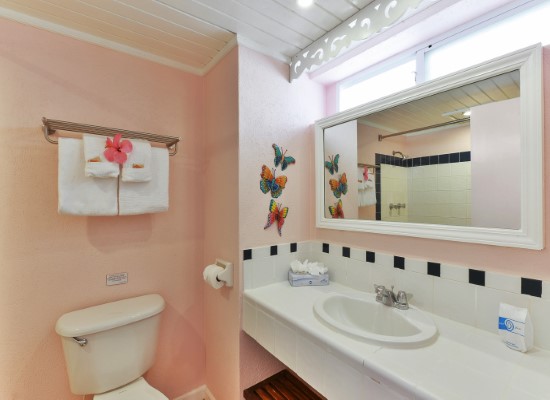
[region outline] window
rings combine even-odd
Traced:
[[[339,110],[342,111],[388,95],[413,86],[415,85],[415,76],[416,64],[414,59],[413,59],[387,69],[380,73],[373,75],[371,72],[366,79],[355,79],[350,83],[340,86],[339,93]]]
[[[487,26],[456,38],[452,38],[442,41],[440,45],[434,46],[425,53],[426,80],[433,79],[453,72],[540,42],[544,45],[550,43],[550,31],[547,27],[550,16],[550,3],[546,2],[539,5],[520,12]]]
[[[540,42],[544,45],[550,44],[550,31],[547,27],[550,20],[550,2],[534,0],[529,7],[518,6],[495,17],[481,22],[468,30],[455,34],[448,33],[435,40],[433,45],[425,46],[417,54],[416,59],[409,58],[396,65],[387,63],[380,68],[373,67],[358,75],[343,81],[338,87],[339,112],[414,86],[416,75],[423,81],[436,78],[505,54]]]

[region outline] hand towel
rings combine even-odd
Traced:
[[[375,180],[375,174],[369,174],[368,180],[363,181],[359,186],[358,195],[358,199],[359,207],[374,205],[377,203],[376,197]]]
[[[85,177],[106,178],[115,178],[119,176],[120,170],[119,164],[107,161],[104,155],[106,142],[106,138],[102,136],[88,134],[84,134],[83,137],[84,146],[85,172]]]
[[[169,203],[168,191],[169,175],[169,157],[167,148],[161,148],[151,147],[151,172],[152,176],[150,182],[126,182],[120,181],[119,188],[119,215],[132,215],[167,211]]]
[[[149,142],[144,140],[130,140],[134,149],[128,154],[128,159],[123,165],[121,179],[125,182],[147,182],[151,180],[151,146]]]
[[[98,216],[103,215],[117,215],[118,210],[117,203],[117,193],[118,179],[103,179],[88,177],[85,176],[84,167],[85,162],[83,146],[83,140],[70,138],[59,138],[58,151],[58,211],[62,214]]]

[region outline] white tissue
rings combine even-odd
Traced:
[[[297,260],[293,260],[290,265],[292,272],[297,273],[307,274],[314,275],[320,275],[324,274],[328,272],[328,268],[323,265],[325,264],[318,262],[310,262],[306,259],[303,263]]]
[[[217,265],[212,264],[205,267],[203,273],[203,277],[206,283],[215,289],[219,289],[224,285],[223,281],[218,280],[218,274],[224,271],[224,268]]]

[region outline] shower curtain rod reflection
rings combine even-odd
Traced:
[[[169,151],[169,155],[172,156],[177,153],[177,146],[180,139],[179,137],[167,136],[143,132],[124,130],[125,129],[110,128],[92,125],[83,124],[65,121],[49,119],[42,117],[43,127],[43,132],[47,141],[53,144],[57,144],[58,142],[50,137],[57,130],[61,130],[69,132],[86,133],[104,136],[112,136],[119,134],[126,138],[143,139],[152,142],[165,144]]]
[[[381,141],[387,138],[397,136],[418,132],[431,129],[459,124],[468,122],[471,119],[467,118],[450,121],[444,123],[436,124],[424,127],[418,128],[396,133],[384,135],[378,135],[378,141]]]

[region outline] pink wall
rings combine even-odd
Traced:
[[[239,207],[239,244],[241,249],[307,240],[313,221],[307,194],[314,189],[313,170],[313,122],[324,115],[324,95],[322,87],[306,78],[289,83],[289,66],[243,47],[239,47]],[[277,202],[289,207],[289,212],[280,238],[275,227],[264,230],[271,196],[261,192],[259,187],[261,167],[264,163],[272,169],[274,156],[273,143],[288,149],[288,154],[296,158],[296,164],[288,167],[283,173],[289,180]],[[240,344],[241,390],[256,383],[283,367],[247,335],[242,333]]]
[[[545,249],[541,251],[527,250],[477,244],[471,244],[429,239],[411,238],[399,236],[370,234],[323,229],[317,229],[312,223],[312,237],[318,240],[335,242],[408,257],[428,258],[434,261],[455,264],[504,273],[546,280],[550,279],[550,235],[546,235]],[[545,104],[550,104],[550,45],[544,48],[544,92]],[[550,196],[550,166],[547,162],[544,167],[545,175],[545,229],[548,233],[550,226],[550,211],[548,200]],[[550,111],[546,111],[545,118],[546,133],[550,126]],[[550,142],[545,134],[544,145],[545,151],[548,155],[550,149]],[[314,193],[310,191],[310,204],[314,204]],[[310,212],[313,218],[315,211],[312,207]]]
[[[239,241],[239,122],[238,73],[239,51],[235,48],[206,75],[205,94],[205,155],[203,162],[205,166],[204,183],[204,196],[200,196],[205,209],[204,220],[204,264],[210,264],[219,258],[235,263],[235,285],[232,289],[224,287],[217,290],[203,284],[205,301],[204,309],[206,353],[206,384],[217,400],[235,399],[239,398],[239,341],[240,323],[239,314],[240,308]]]
[[[199,197],[204,156],[201,132],[203,120],[203,79],[133,57],[5,20],[0,20],[0,133],[3,145],[0,149],[1,192],[0,199],[0,390],[0,399],[82,399],[70,394],[60,340],[54,330],[55,321],[65,312],[100,303],[146,293],[160,293],[168,303],[162,321],[161,343],[157,362],[148,375],[150,382],[172,398],[204,384],[205,373],[202,290],[203,228],[203,198]],[[57,147],[45,142],[40,127],[42,116],[59,119],[181,136],[184,141],[177,156],[170,158],[170,210],[163,214],[120,217],[84,217],[62,216],[57,213]],[[129,284],[111,287],[105,285],[105,274],[123,271],[129,274]]]

